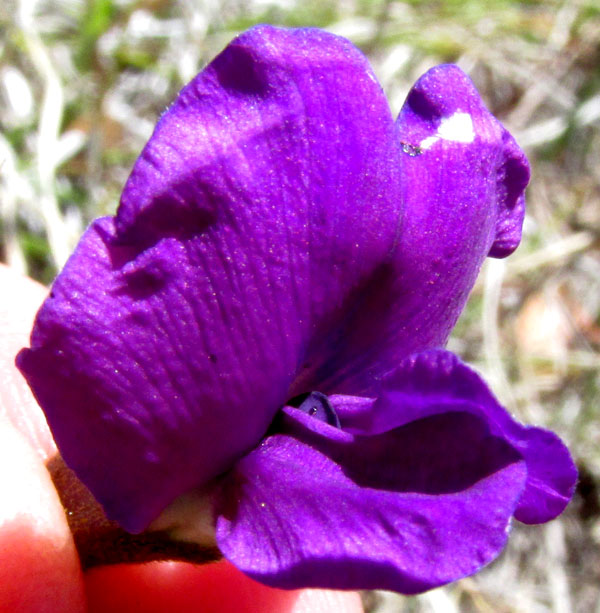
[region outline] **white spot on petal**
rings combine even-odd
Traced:
[[[469,143],[473,141],[475,137],[471,115],[467,113],[456,112],[451,116],[447,118],[443,118],[438,130],[438,134],[442,139],[456,142]]]
[[[421,142],[419,146],[422,150],[426,150],[430,148],[440,139],[440,135],[433,135],[435,136],[430,136],[426,138],[422,141]]]
[[[462,112],[457,112],[449,117],[443,118],[437,130],[436,134],[425,138],[418,146],[423,150],[428,150],[441,139],[452,142],[469,143],[473,142],[475,135],[472,118],[470,114]]]

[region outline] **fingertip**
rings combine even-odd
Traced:
[[[86,573],[85,580],[89,613],[137,613],[188,613],[192,612],[221,613],[363,613],[358,594],[323,590],[299,590],[289,591],[271,588],[256,582],[244,575],[226,560],[204,565],[171,562],[153,563],[141,565],[122,565],[95,568]]]
[[[52,613],[58,611],[66,613],[85,613],[85,604],[81,574],[76,552],[61,504],[47,472],[38,455],[6,419],[0,419],[0,463],[5,469],[0,472],[0,565],[0,611],[15,613]]]

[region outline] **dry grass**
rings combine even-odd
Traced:
[[[48,283],[70,252],[86,224],[96,215],[112,213],[131,165],[150,133],[157,117],[177,92],[236,32],[256,22],[322,26],[353,39],[369,56],[397,112],[411,83],[428,67],[441,62],[457,62],[472,76],[492,110],[504,121],[530,156],[533,172],[524,240],[517,254],[505,262],[488,262],[450,346],[483,371],[502,400],[524,420],[554,428],[570,445],[583,472],[578,495],[563,518],[544,527],[515,527],[509,548],[492,568],[454,585],[413,599],[387,594],[366,594],[372,612],[600,612],[600,506],[597,487],[600,476],[600,422],[598,418],[600,319],[600,10],[596,0],[510,2],[506,0],[379,2],[368,0],[249,0],[168,2],[161,0],[5,0],[0,7],[0,245],[3,261]]]

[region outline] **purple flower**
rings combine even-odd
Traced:
[[[442,349],[485,257],[507,256],[519,243],[529,171],[526,159],[510,135],[486,109],[469,79],[455,65],[434,67],[414,85],[396,122],[366,59],[348,41],[314,29],[285,30],[260,25],[239,36],[185,88],[162,117],[125,185],[116,217],[96,220],[85,234],[39,312],[29,348],[19,354],[18,363],[47,416],[62,455],[113,518],[132,533],[143,530],[177,497],[197,487],[213,486],[217,542],[224,555],[251,577],[279,587],[384,588],[412,594],[475,572],[501,552],[513,516],[526,523],[544,522],[561,513],[572,494],[576,473],[567,450],[553,433],[515,423],[473,371]]]

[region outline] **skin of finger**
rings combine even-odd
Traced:
[[[100,567],[87,572],[85,580],[90,613],[103,613],[107,611],[114,613],[188,613],[192,612],[205,613],[354,613],[363,613],[359,595],[354,592],[338,592],[327,590],[301,590],[289,591],[270,588],[250,579],[225,560],[201,566],[176,562]]]
[[[4,267],[0,266],[0,404],[0,504],[0,612],[39,613],[60,611],[81,613],[85,611],[83,583],[78,559],[62,506],[43,462],[56,449],[43,416],[23,379],[14,365],[14,357],[18,350],[27,343],[34,316],[47,291],[44,287]]]
[[[74,545],[63,510],[46,468],[35,451],[9,421],[3,418],[0,422],[0,464],[3,468],[0,472],[0,602],[0,612],[23,613],[54,613],[58,611],[69,613],[85,613],[85,600],[81,572]]]
[[[6,266],[0,265],[0,356],[0,417],[6,418],[21,432],[43,460],[56,453],[56,448],[44,417],[24,380],[13,362],[18,351],[29,344],[29,336],[35,315],[48,291],[44,286],[15,272]]]

